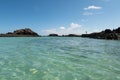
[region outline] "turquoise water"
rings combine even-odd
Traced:
[[[0,38],[0,80],[120,80],[120,41],[104,40],[90,39],[85,38],[59,37],[45,37],[23,38],[25,37],[17,38],[13,37],[11,38]]]

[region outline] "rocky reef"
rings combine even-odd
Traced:
[[[109,29],[107,29],[103,31],[95,33],[87,34],[82,34],[81,37],[86,37],[98,39],[102,39],[113,40],[120,40],[120,26],[119,28],[111,30]]]
[[[35,32],[28,28],[24,28],[26,29],[21,29],[13,31],[14,32],[9,32],[4,34],[0,34],[0,37],[38,37],[39,35]]]

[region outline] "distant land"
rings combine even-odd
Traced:
[[[28,28],[24,28],[26,29],[21,29],[13,31],[14,32],[9,32],[4,34],[0,34],[0,37],[39,37],[41,35],[39,35],[35,32]]]
[[[61,36],[57,34],[53,33],[48,35],[50,37],[85,37],[97,39],[101,39],[114,40],[120,40],[120,27],[116,28],[118,29],[112,29],[114,30],[107,29],[100,32],[96,32],[88,34],[84,34],[80,35],[74,34],[63,35]],[[13,31],[14,32],[9,32],[4,34],[0,34],[0,37],[40,37],[42,36],[38,35],[39,34],[35,32],[29,28],[24,28],[26,29],[21,29]]]
[[[81,37],[86,37],[98,39],[102,39],[113,40],[120,40],[120,27],[116,28],[118,29],[112,29],[114,30],[107,29],[103,31],[89,34],[82,34]]]
[[[116,28],[118,29],[112,29],[114,30],[107,29],[103,31],[99,32],[96,32],[88,34],[84,34],[80,35],[74,34],[62,35],[62,37],[85,37],[97,39],[101,39],[112,40],[120,40],[120,27]],[[53,37],[58,36],[60,35],[57,34],[49,34],[49,36],[55,36]]]

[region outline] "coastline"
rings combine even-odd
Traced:
[[[118,29],[112,29],[114,30],[107,29],[100,32],[95,32],[88,34],[83,34],[79,35],[75,34],[61,35],[54,33],[44,36],[40,35],[37,33],[28,28],[16,30],[12,32],[9,32],[4,34],[0,34],[0,37],[77,37],[90,38],[99,39],[114,40],[120,40],[120,27],[116,28]]]

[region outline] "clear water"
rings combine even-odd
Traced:
[[[11,38],[0,38],[0,80],[120,80],[120,41],[104,40],[98,40],[92,39],[82,38],[58,37],[51,37],[23,38],[17,38],[13,37]]]

